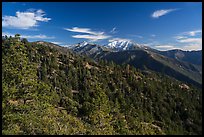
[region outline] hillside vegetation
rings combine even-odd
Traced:
[[[2,95],[2,134],[35,135],[44,134],[56,135],[67,134],[65,135],[86,134],[91,135],[134,134],[138,135],[161,134],[202,134],[202,91],[199,89],[163,75],[156,73],[142,72],[129,65],[117,65],[114,63],[101,60],[97,61],[81,56],[75,54],[65,48],[43,43],[31,43],[24,39],[20,39],[19,34],[14,37],[2,37],[2,86],[3,90]]]
[[[135,67],[136,68],[141,70],[145,70],[163,73],[164,74],[181,81],[186,82],[189,84],[191,84],[200,88],[202,87],[202,68],[201,64],[195,64],[191,63],[194,61],[196,63],[196,59],[200,61],[202,59],[201,57],[202,53],[200,50],[198,53],[194,51],[190,52],[180,51],[182,53],[183,57],[182,59],[180,53],[174,53],[178,56],[172,56],[175,54],[170,51],[161,51],[147,47],[143,46],[137,47],[137,46],[131,49],[125,50],[114,51],[113,49],[107,48],[106,47],[94,44],[86,44],[88,45],[78,46],[73,46],[69,49],[71,49],[75,52],[81,55],[81,54],[92,58],[96,60],[101,59],[114,62],[117,64],[128,64]]]

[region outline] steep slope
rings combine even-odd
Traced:
[[[201,67],[202,63],[202,50],[196,51],[184,51],[180,50],[176,49],[178,50],[175,50],[163,51],[159,53],[161,54],[168,57],[182,61],[188,62],[193,64],[200,65]]]
[[[84,55],[88,56],[92,58],[96,58],[100,56],[102,56],[106,53],[110,52],[114,52],[115,51],[114,49],[110,49],[106,47],[94,44],[89,43],[83,44],[84,42],[80,43],[79,43],[70,47],[68,47],[68,48],[77,53],[80,55]]]
[[[162,73],[175,78],[182,81],[189,83],[191,83],[201,88],[202,84],[202,71],[200,67],[195,65],[183,62],[177,61],[173,59],[168,58],[164,56],[150,52],[141,50],[134,50],[130,51],[126,51],[116,52],[110,53],[105,56],[102,57],[102,59],[105,59],[109,61],[113,61],[117,63],[118,64],[129,64],[133,66],[142,70],[153,70],[153,71]]]
[[[100,135],[123,134],[202,134],[202,100],[202,93],[199,89],[181,82],[156,73],[144,74],[129,65],[118,66],[112,62],[109,63],[102,60],[98,62],[92,60],[75,54],[68,50],[62,51],[63,47],[57,46],[51,43],[44,42],[36,43],[22,42],[13,38],[9,38],[2,41],[2,85],[3,89],[2,96],[2,134],[50,134],[54,135],[63,134],[89,134],[93,135],[100,134]]]

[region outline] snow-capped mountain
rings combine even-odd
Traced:
[[[105,47],[117,50],[129,50],[137,48],[141,48],[143,46],[141,45],[136,43],[129,40],[115,40],[111,42],[106,45],[104,45]]]
[[[140,44],[137,43],[129,40],[124,40],[116,39],[118,40],[114,40],[109,43],[106,44],[102,46],[103,45],[99,45],[92,43],[90,43],[85,41],[72,45],[71,44],[68,48],[72,49],[73,50],[77,50],[90,48],[90,47],[92,48],[96,46],[97,48],[98,46],[104,49],[105,47],[106,51],[108,49],[114,52],[126,50],[131,50],[140,49],[144,50],[151,49],[150,47]]]
[[[73,45],[71,45],[67,48],[73,49],[76,49],[84,47],[89,44],[88,42],[84,41]]]
[[[80,46],[78,47],[83,47],[89,44],[88,42],[84,41],[78,44]]]
[[[200,87],[202,84],[202,51],[196,52],[188,52],[179,50],[167,51],[160,51],[141,44],[136,44],[130,41],[116,41],[114,40],[104,46],[86,42],[86,41],[73,45],[71,50],[78,54],[87,56],[94,59],[98,60],[99,59],[103,59],[108,61],[112,61],[118,64],[129,64],[138,68],[142,70],[150,70],[163,73],[182,81],[188,82],[195,85]],[[52,48],[56,48],[65,54],[67,54],[68,49],[49,42],[38,41],[35,43],[48,46]]]

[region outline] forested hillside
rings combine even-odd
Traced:
[[[169,76],[181,81],[185,82],[189,84],[192,84],[200,88],[202,87],[202,67],[200,62],[200,64],[195,63],[198,62],[202,61],[202,52],[200,51],[195,51],[189,52],[180,50],[179,52],[174,52],[178,50],[162,51],[160,51],[143,45],[133,44],[129,44],[130,48],[128,49],[123,50],[119,50],[110,48],[107,48],[107,46],[102,46],[85,42],[87,43],[79,43],[78,45],[70,46],[68,47],[72,50],[77,53],[81,55],[81,54],[95,59],[102,59],[115,62],[117,64],[128,64],[138,69],[143,70],[158,72],[162,73]],[[124,41],[123,43],[129,43],[128,41]],[[120,49],[120,45],[118,45]],[[127,46],[129,45],[124,45]]]
[[[103,135],[120,134],[134,134],[138,135],[151,134],[202,134],[202,90],[192,86],[160,74],[148,72],[142,72],[129,65],[117,65],[114,63],[101,60],[97,61],[81,56],[75,54],[70,51],[58,46],[51,46],[43,44],[31,43],[24,39],[20,39],[19,34],[14,37],[2,37],[2,86],[3,90],[2,95],[2,134],[18,134],[22,135],[29,134],[35,135],[40,134],[46,134],[59,135],[64,134],[68,135],[73,134]]]

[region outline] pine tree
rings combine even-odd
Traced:
[[[113,126],[111,124],[112,119],[112,115],[110,113],[110,106],[108,100],[108,98],[104,91],[97,85],[96,86],[96,91],[94,93],[94,97],[92,101],[93,105],[94,103],[94,108],[92,108],[92,112],[91,113],[89,116],[89,121],[93,127],[92,133],[90,134],[99,135],[97,134],[104,135],[109,135],[114,134]]]

